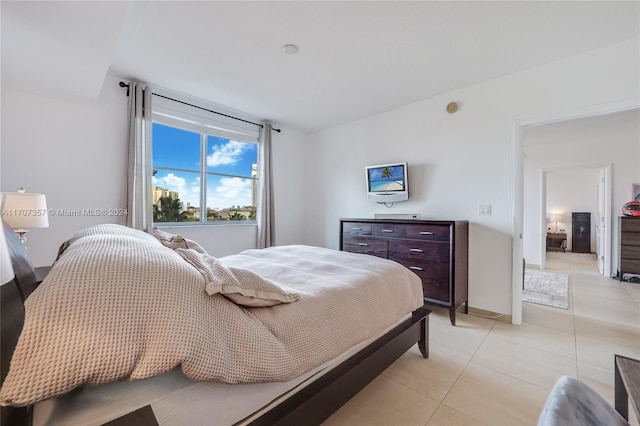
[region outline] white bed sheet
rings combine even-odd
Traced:
[[[149,379],[126,382],[115,382],[93,387],[82,388],[60,397],[51,399],[35,404],[33,426],[55,425],[57,426],[100,425],[144,406],[151,405],[160,426],[189,425],[241,425],[246,423],[291,394],[300,390],[346,359],[354,354],[410,316],[410,314],[402,320],[373,337],[351,348],[339,356],[291,381],[234,385],[215,382],[198,382],[190,379],[176,369]]]

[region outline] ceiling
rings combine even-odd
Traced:
[[[108,73],[126,79],[136,79],[270,120],[282,126],[310,133],[382,112],[483,81],[637,37],[640,32],[640,2],[535,1],[527,2],[477,1],[327,1],[245,1],[45,2],[1,1],[2,86],[95,103]],[[280,48],[290,42],[300,47],[296,55],[285,55]]]

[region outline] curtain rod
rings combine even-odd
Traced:
[[[152,93],[153,95],[183,104],[189,106],[196,108],[215,114],[240,121],[250,124],[263,128],[265,126],[262,124],[256,123],[240,118],[229,115],[198,106],[162,95],[156,93]],[[119,82],[119,86],[124,88],[125,86],[127,89],[127,96],[129,96],[129,84],[122,82]],[[272,126],[272,130],[280,133],[282,129],[273,128]]]

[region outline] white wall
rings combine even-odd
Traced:
[[[420,213],[424,219],[468,219],[470,223],[469,298],[470,306],[500,313],[511,314],[511,282],[513,225],[512,208],[512,130],[515,121],[579,110],[596,105],[623,102],[639,103],[638,62],[639,39],[632,40],[438,96],[382,114],[327,130],[314,136],[310,174],[316,177],[308,199],[310,223],[318,226],[308,227],[309,241],[337,249],[339,241],[338,218],[343,217],[372,217],[374,213]],[[363,180],[364,165],[405,160],[409,162],[410,199],[388,210],[366,199]],[[492,216],[478,216],[478,204],[492,204]],[[447,114],[444,107],[451,101],[458,101],[461,107],[456,114]]]
[[[126,159],[126,119],[127,99],[115,80],[111,78],[106,81],[99,99],[95,106],[40,96],[10,87],[3,87],[2,100],[2,157],[1,170],[2,192],[16,191],[18,187],[24,187],[29,192],[46,194],[49,210],[104,209],[125,208],[123,194]],[[103,217],[50,215],[49,228],[29,230],[27,246],[35,266],[50,265],[55,258],[59,245],[76,231],[92,224],[124,222],[122,217]]]
[[[116,77],[108,76],[96,105],[90,105],[32,94],[22,88],[2,87],[2,123],[1,192],[10,192],[24,186],[28,192],[45,193],[50,211],[85,209],[113,209],[126,207],[125,196],[127,117],[127,98]],[[273,133],[277,244],[303,243],[303,208],[302,197],[304,180],[306,137],[284,128],[281,134]],[[55,258],[59,245],[77,231],[91,225],[101,223],[125,223],[125,218],[116,216],[73,216],[51,215],[49,228],[31,230],[28,235],[27,246],[35,266],[50,265]],[[256,226],[229,226],[169,228],[167,232],[177,231],[199,242],[214,256],[222,256],[255,247]]]
[[[309,182],[312,178],[309,174],[309,165],[315,160],[309,156],[309,137],[283,127],[281,134],[272,133],[274,195],[275,197],[274,205],[276,221],[276,245],[303,244],[310,244],[304,229],[311,225],[306,216],[308,209],[305,200],[305,196],[308,192]]]

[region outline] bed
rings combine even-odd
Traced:
[[[423,357],[428,358],[428,310],[421,306],[421,297],[414,292],[421,286],[402,270],[387,272],[393,262],[353,254],[303,246],[293,246],[251,251],[217,260],[204,253],[196,243],[167,236],[127,235],[134,230],[117,229],[116,236],[96,236],[95,228],[78,234],[60,248],[63,252],[40,288],[32,294],[38,285],[28,254],[13,232],[3,224],[16,276],[12,282],[1,287],[2,339],[2,424],[53,424],[104,423],[149,404],[159,423],[254,424],[319,424],[417,342]],[[82,347],[91,336],[78,337],[104,309],[99,301],[106,296],[119,302],[113,305],[138,323],[137,311],[127,304],[143,304],[142,312],[155,312],[148,323],[164,325],[142,330],[146,340],[141,346],[136,340],[133,356],[116,352],[115,356],[125,365],[92,371],[93,358],[106,359],[112,354],[102,354],[99,344],[88,352],[73,353],[70,360],[56,357],[58,346]],[[143,269],[127,249],[138,244],[145,259],[169,259],[180,264],[180,272],[158,272],[172,283],[186,273],[203,285],[195,297],[183,287],[169,286],[169,293],[154,293],[146,298],[138,295],[161,287],[162,278],[149,278],[157,268],[148,270],[135,280],[136,295],[113,295],[111,285],[123,291],[135,287],[118,275],[115,283],[112,256],[105,266],[86,254],[102,239],[109,251],[121,249],[116,258],[126,258],[134,275]],[[92,332],[107,343],[105,348],[130,347],[128,328],[109,329],[127,323],[130,319],[116,320],[117,326],[100,323]],[[240,318],[239,326],[219,321],[225,329],[212,337],[178,338],[205,324],[213,311]],[[312,293],[326,292],[315,284],[318,275],[332,282],[342,303],[323,302],[320,311]],[[343,264],[362,271],[361,285],[346,282]],[[381,293],[387,304],[383,310],[376,307],[370,286],[382,280]],[[63,309],[67,304],[87,306],[89,317],[74,317]],[[59,334],[62,327],[65,337],[34,351],[34,345],[46,336]],[[55,378],[38,376],[50,367],[66,382],[49,385]],[[203,315],[198,321],[182,320],[194,316],[182,314],[194,310]],[[65,282],[81,282],[81,286],[64,293]],[[235,288],[246,282],[252,285],[249,294]],[[200,360],[223,350],[211,364]],[[341,320],[331,325],[322,315]],[[295,310],[307,313],[301,317],[290,317]],[[307,337],[295,341],[292,336],[299,332]],[[89,279],[83,261],[94,273]],[[232,417],[226,415],[239,406],[240,411]],[[157,309],[146,306],[160,299]],[[84,286],[93,289],[82,297]],[[391,305],[398,305],[400,312],[392,312]],[[35,388],[41,393],[35,396],[28,394]],[[96,412],[86,409],[93,401]],[[188,323],[186,330],[174,325]],[[220,286],[219,273],[226,280]],[[64,323],[57,318],[70,316]],[[179,342],[192,342],[183,348]],[[319,341],[309,339],[317,333]]]

